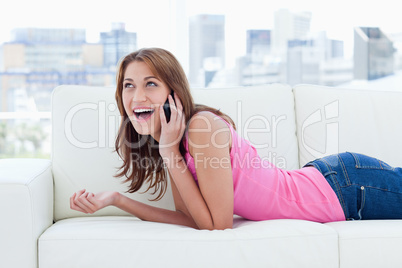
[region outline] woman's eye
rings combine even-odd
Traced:
[[[126,83],[126,85],[125,83],[123,87],[126,88],[131,88],[134,86],[132,84],[128,83]]]
[[[152,82],[147,82],[147,86],[157,86],[156,83]]]

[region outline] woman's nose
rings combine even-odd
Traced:
[[[146,101],[146,95],[144,90],[140,88],[137,88],[134,92],[133,96],[132,101],[137,102],[141,102]]]

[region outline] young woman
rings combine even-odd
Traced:
[[[319,222],[342,221],[348,219],[379,219],[402,218],[402,169],[392,167],[379,160],[355,153],[343,153],[322,158],[311,162],[301,169],[290,171],[280,169],[261,159],[254,148],[236,133],[233,121],[226,115],[215,109],[194,103],[184,71],[174,56],[166,50],[154,48],[140,50],[126,56],[120,64],[117,77],[116,101],[123,117],[116,142],[116,150],[124,161],[118,176],[125,176],[130,184],[129,192],[135,192],[145,183],[149,184],[148,189],[159,193],[156,199],[161,198],[165,192],[168,182],[167,171],[169,175],[176,210],[172,211],[147,205],[131,199],[117,192],[90,193],[84,190],[74,193],[70,200],[71,209],[91,214],[107,206],[115,206],[144,220],[185,225],[201,229],[224,229],[233,227],[233,213],[251,220],[288,219],[301,219]],[[167,99],[172,113],[168,121],[162,106]]]

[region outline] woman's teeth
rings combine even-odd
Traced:
[[[152,109],[135,109],[134,112],[137,113],[147,112],[151,112],[154,110]]]
[[[137,118],[140,119],[146,119],[152,115],[154,111],[154,109],[134,109],[134,112]]]

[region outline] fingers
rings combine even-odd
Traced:
[[[73,194],[70,198],[70,208],[76,210],[86,213],[86,212],[81,209],[76,203],[75,200],[85,192],[85,189],[84,189],[82,190],[81,190]]]
[[[185,127],[186,125],[185,118],[186,120],[185,115],[183,111],[183,107],[180,99],[177,94],[178,93],[174,93],[176,104],[177,109],[180,116],[179,121],[180,119],[182,133],[184,133]]]
[[[177,108],[176,104],[177,105],[173,99],[172,95],[169,94],[168,97],[169,105],[171,112],[171,119],[172,121],[172,116],[175,117],[177,117]],[[173,94],[176,95],[176,93]]]
[[[165,105],[160,105],[159,109],[160,113],[160,117],[161,123],[162,125],[166,125],[167,123],[167,121],[165,113],[163,107]]]
[[[181,119],[181,127],[180,131],[181,135],[179,136],[183,136],[184,133],[186,128],[185,116],[183,115]]]
[[[183,107],[181,101],[176,92],[174,92],[175,101],[177,109],[180,111],[184,110],[183,109]]]
[[[79,212],[88,213],[82,209],[77,205],[75,203],[75,201],[74,201],[77,195],[75,192],[72,197],[70,199],[70,208],[74,210],[81,211]]]
[[[169,97],[169,102],[171,109],[171,119],[172,121],[172,116],[174,121],[182,121],[182,117],[184,116],[182,103],[181,102],[176,92],[174,92],[174,100],[176,101],[173,101],[173,98],[170,94]]]
[[[89,200],[89,196],[93,194],[91,193],[86,193],[82,195],[78,198],[79,202],[86,208],[87,208],[88,213],[93,213],[97,210],[93,203],[92,204]]]
[[[82,190],[78,192],[73,194],[73,195],[70,199],[70,208],[84,213],[88,213],[92,214],[93,213],[97,210],[95,205],[88,200],[88,197],[93,197],[93,194],[85,191],[86,190]]]
[[[171,94],[168,95],[168,100],[171,113],[170,120],[169,122],[174,122],[181,121],[184,114],[183,111],[183,107],[179,97],[178,97],[177,93],[174,92],[174,100]],[[163,105],[161,105],[159,111],[160,109],[160,118],[162,125],[164,125],[168,124],[163,107]]]
[[[95,195],[93,193],[89,193],[86,200],[88,201],[88,206],[90,206],[94,211],[94,212],[99,209],[97,205],[97,200],[95,199]]]

